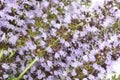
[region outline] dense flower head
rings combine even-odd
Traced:
[[[16,78],[20,79],[22,78],[25,80],[54,80],[58,79],[65,80],[96,80],[103,79],[106,73],[111,73],[115,70],[114,65],[118,61],[119,63],[120,43],[120,5],[119,7],[120,1],[118,0],[101,0],[99,1],[95,0],[89,1],[91,0],[79,0],[75,1],[69,0],[1,0],[0,3],[0,80]]]

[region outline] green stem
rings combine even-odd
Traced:
[[[15,52],[11,52],[10,56],[8,58],[10,59],[14,56]]]
[[[37,59],[36,58],[27,66],[29,67],[26,67],[24,71],[18,76],[17,80],[20,80],[27,71],[36,63]]]
[[[0,60],[3,56],[3,50],[0,50]]]

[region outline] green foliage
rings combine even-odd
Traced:
[[[118,34],[120,33],[119,29],[120,27],[120,20],[116,21],[112,26],[112,31],[113,31]]]
[[[120,80],[120,75],[119,73],[118,77],[115,75],[112,76],[112,80]]]
[[[33,38],[39,34],[39,32],[37,31],[33,32],[30,28],[28,31],[28,34],[31,35],[29,36]]]
[[[13,76],[7,79],[8,80],[19,80]]]
[[[53,14],[50,12],[49,11],[47,18],[49,20],[56,20],[57,19],[57,15]]]
[[[64,13],[64,8],[62,8],[59,6],[58,5],[57,9],[61,15],[62,14]]]
[[[22,36],[21,36],[17,42],[17,48],[21,48],[19,47],[24,46],[27,39],[26,37]]]
[[[43,19],[38,17],[37,18],[36,16],[34,25],[36,29],[39,28],[48,29],[49,24],[48,24],[44,22],[43,23]],[[50,19],[51,17],[54,18],[53,14],[52,16],[51,14]]]
[[[10,59],[14,56],[15,52],[14,50],[13,52],[11,52],[9,57],[8,58]]]
[[[7,50],[8,48],[8,46],[6,42],[0,42],[0,49]]]

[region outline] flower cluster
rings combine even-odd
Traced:
[[[91,0],[80,0],[76,1],[68,0],[1,0],[0,3],[0,80],[6,79],[11,80],[14,78],[18,80],[22,78],[25,80],[64,80],[98,80],[103,79],[106,73],[112,73],[113,71],[111,66],[120,56],[120,17],[120,0],[103,0],[94,2],[94,0],[90,1]]]

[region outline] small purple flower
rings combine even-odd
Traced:
[[[96,59],[94,55],[95,54],[89,54],[89,60],[94,62],[95,60],[96,62]]]
[[[67,75],[66,80],[70,80],[72,79],[68,76]]]
[[[88,74],[87,70],[83,69],[83,71],[82,71],[84,75],[87,75]]]
[[[88,77],[90,80],[95,80],[95,77],[94,76],[90,74]]]
[[[42,7],[47,8],[49,6],[49,2],[45,0],[41,3]]]
[[[10,36],[9,40],[7,41],[13,45],[16,45],[17,39],[18,41],[18,36],[17,35],[14,35]]]
[[[52,61],[47,61],[48,66],[51,67],[53,65]]]
[[[4,37],[6,36],[4,32],[1,38],[0,37],[0,42],[3,41],[5,41],[6,38]]]
[[[93,67],[94,69],[99,70],[100,66],[101,65],[99,65],[95,63],[94,62]]]
[[[71,24],[71,15],[70,14],[66,14],[64,20],[64,22],[69,24],[70,22]]]
[[[88,62],[89,60],[88,55],[84,55],[83,58],[84,61]]]
[[[57,4],[59,1],[60,0],[53,0],[51,1]]]
[[[46,50],[48,51],[46,52],[50,52],[49,53],[53,51],[52,48],[48,47]]]
[[[76,76],[77,74],[75,70],[74,69],[71,73],[72,76]]]
[[[75,78],[75,80],[81,80],[79,78]]]
[[[60,54],[59,53],[55,53],[55,58],[60,58]]]
[[[69,42],[65,41],[65,44],[64,42],[65,47],[69,47],[70,46]]]

